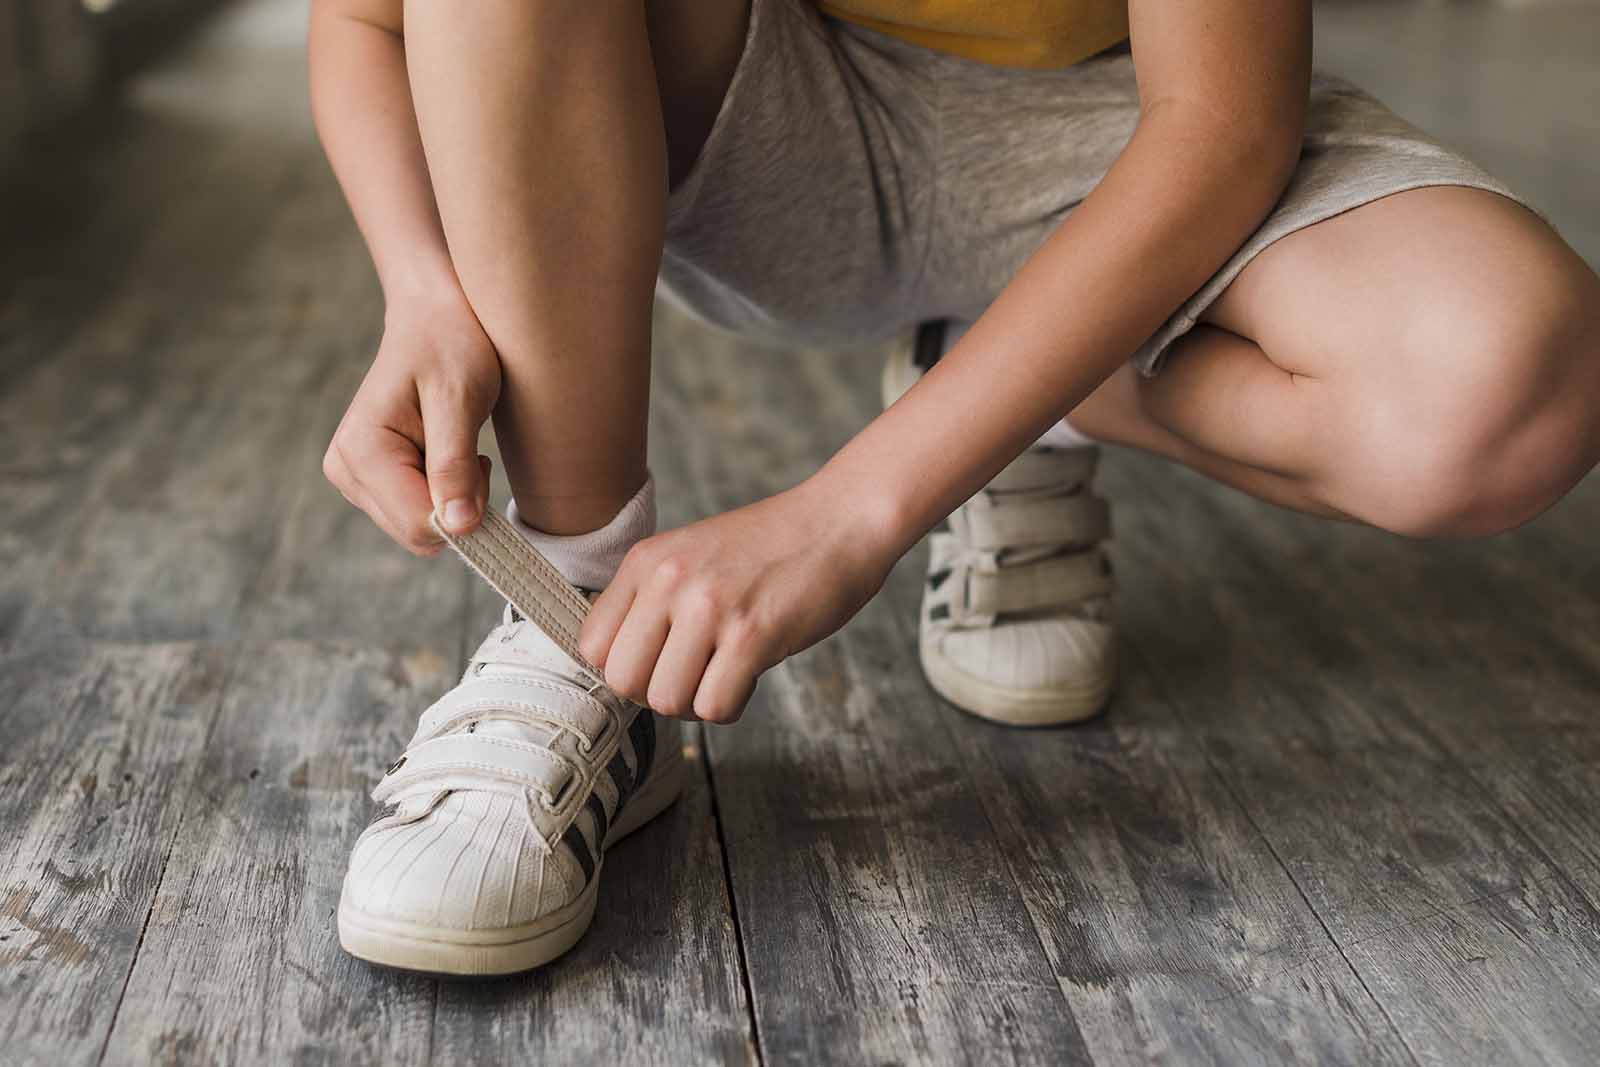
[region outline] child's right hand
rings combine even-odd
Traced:
[[[478,433],[498,400],[502,374],[498,355],[464,297],[458,294],[446,301],[389,311],[379,351],[334,435],[323,461],[323,471],[330,482],[404,548],[424,557],[438,552],[442,543],[429,524],[430,513],[437,508],[451,532],[467,533],[478,525],[487,502],[490,460],[477,452]]]

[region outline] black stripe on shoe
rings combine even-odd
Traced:
[[[587,841],[575,824],[569,826],[560,838],[570,848],[582,869],[585,886],[592,879],[595,866],[594,858]]]
[[[603,850],[608,828],[608,821],[605,811],[603,802],[597,792],[591,792],[584,806],[589,810],[595,824],[595,839],[597,843],[597,847]]]
[[[656,743],[656,729],[654,713],[648,709],[641,708],[628,730],[629,739],[634,751],[636,764],[634,774],[635,784],[644,780],[654,763]]]
[[[617,801],[614,809],[614,813],[620,813],[637,779],[628,768],[620,747],[607,764],[606,770],[612,781],[617,793]]]

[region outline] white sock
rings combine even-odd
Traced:
[[[1068,420],[1064,418],[1047,430],[1035,443],[1035,447],[1066,448],[1080,448],[1094,445],[1095,441],[1070,424]],[[943,351],[948,352],[967,331],[971,324],[954,320],[947,320],[943,341]]]
[[[587,590],[602,590],[615,576],[627,551],[637,542],[655,533],[657,517],[653,476],[648,475],[644,485],[605,526],[582,534],[563,536],[546,533],[526,523],[519,515],[514,501],[508,506],[507,515],[517,529],[570,583]]]
[[[1036,442],[1036,446],[1056,448],[1080,448],[1094,445],[1095,441],[1072,425],[1064,418],[1047,429]]]

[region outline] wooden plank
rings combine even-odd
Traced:
[[[1600,975],[1596,960],[1600,936],[1592,904],[1563,877],[1528,881],[1508,891],[1442,908],[1440,913],[1347,947],[1346,952],[1422,1061],[1442,1063],[1590,1064],[1600,1043]]]
[[[370,589],[409,592],[395,608],[410,619],[442,600],[459,604],[464,575],[444,562],[424,570],[339,498],[320,478],[319,457],[377,342],[381,313],[361,246],[331,180],[323,176],[271,208],[272,224],[233,259],[228,287],[253,291],[250,299],[278,309],[276,320],[185,318],[120,353],[109,375],[99,366],[129,341],[114,313],[66,359],[37,368],[28,387],[4,398],[0,418],[15,429],[23,450],[0,466],[0,488],[19,520],[4,540],[6,554],[52,573],[51,596],[19,568],[0,581],[0,598],[17,630],[142,637],[253,634],[396,639],[392,618],[371,610]],[[208,211],[174,225],[209,229]],[[146,306],[172,303],[160,293],[144,292]],[[170,251],[181,262],[186,245]]]
[[[929,720],[940,714],[911,664],[914,652],[887,602],[871,604],[843,634],[769,672],[742,726],[706,732],[765,1062],[1071,1062],[1086,1059],[1084,1047],[959,752]],[[872,408],[867,382],[878,368],[871,354],[784,353],[780,366],[749,366],[761,353],[664,310],[658,314],[658,400],[653,459],[664,502],[678,521],[743,503],[803,478]]]
[[[1466,779],[1508,818],[1555,872],[1494,891],[1397,934],[1354,947],[1350,952],[1380,983],[1404,975],[1412,988],[1396,999],[1395,1015],[1442,1047],[1474,1060],[1513,1056],[1529,1062],[1584,1062],[1600,1039],[1600,911],[1592,875],[1600,861],[1600,726],[1594,718],[1600,691],[1600,648],[1593,617],[1600,577],[1587,543],[1600,507],[1600,482],[1592,479],[1545,520],[1512,535],[1477,544],[1416,546],[1363,531],[1341,539],[1326,569],[1287,570],[1278,576],[1302,601],[1351,634],[1371,673],[1393,692],[1404,713],[1464,770]],[[1454,1026],[1451,1011],[1459,1003],[1481,1023],[1476,1028]],[[1472,954],[1452,953],[1442,930],[1471,943]],[[1374,613],[1396,621],[1378,632],[1360,622]],[[1284,548],[1295,553],[1303,531],[1297,524]],[[1473,963],[1470,981],[1456,975],[1463,958]]]
[[[320,244],[310,237],[327,214],[317,204],[304,211],[291,201],[258,254],[271,258],[262,268],[241,254],[237,284],[260,270],[273,280],[266,288],[283,313],[271,326],[242,335],[189,321],[166,331],[161,343],[147,343],[121,357],[161,383],[165,393],[139,433],[111,448],[95,449],[92,464],[78,484],[75,514],[35,556],[50,577],[51,596],[24,614],[18,628],[148,638],[226,635],[237,628],[248,589],[272,544],[287,488],[319,480],[319,458],[343,400],[327,393],[328,367],[342,362],[347,367],[371,353],[349,343],[349,285],[340,283],[358,270],[354,257],[331,254],[316,257],[319,268],[303,269],[300,258]],[[33,437],[52,438],[48,424],[29,426]],[[355,239],[341,228],[340,243],[346,251]],[[337,200],[331,189],[318,195],[324,203]]]
[[[997,834],[956,750],[932,719],[949,712],[935,705],[920,680],[903,668],[908,649],[888,603],[870,605],[840,640],[827,642],[770,672],[743,728],[707,732],[763,1049],[767,1062],[1083,1062],[1087,1051],[1006,862],[1004,840]]]
[[[0,1046],[8,1063],[73,1064],[98,1061],[179,827],[194,814],[186,799],[197,772],[197,757],[219,707],[222,667],[218,657],[191,644],[136,646],[62,641],[47,647],[0,646],[0,745],[7,757],[0,769]]]
[[[1095,1062],[1138,1064],[1155,1058],[1187,1063],[1402,1062],[1408,1057],[1391,1024],[1352,971],[1260,832],[1190,740],[1170,703],[1141,662],[1126,665],[1114,708],[1106,719],[1069,730],[1010,731],[943,708],[952,748],[971,755],[970,768],[1048,954]],[[911,620],[915,590],[904,598],[898,617]]]
[[[1373,535],[1341,539],[1323,569],[1283,576],[1334,625],[1346,627],[1374,674],[1382,676],[1412,719],[1538,843],[1559,870],[1600,866],[1600,721],[1600,569],[1589,546],[1600,508],[1600,478],[1590,478],[1555,511],[1522,531],[1477,544],[1415,546]],[[1356,624],[1369,614],[1426,623],[1371,631]]]
[[[1185,713],[1185,722],[1263,830],[1330,931],[1419,1058],[1439,1061],[1584,1062],[1600,1000],[1600,928],[1594,907],[1527,829],[1546,822],[1536,809],[1510,811],[1452,752],[1443,737],[1513,735],[1532,728],[1523,705],[1489,689],[1468,690],[1467,650],[1439,638],[1462,607],[1444,592],[1469,580],[1423,586],[1403,581],[1404,566],[1439,550],[1406,547],[1376,532],[1331,526],[1273,511],[1179,472],[1140,464],[1143,494],[1160,503],[1158,523],[1167,541],[1152,551],[1148,537],[1125,538],[1134,639]],[[1514,742],[1497,746],[1498,765],[1516,767],[1523,758]],[[1493,661],[1496,645],[1474,644],[1470,655]],[[1525,558],[1517,572],[1539,565]]]
[[[230,667],[226,696],[191,793],[177,792],[190,814],[178,837],[107,1047],[106,1063],[284,1061],[426,1063],[436,983],[424,977],[374,968],[345,955],[336,943],[335,912],[349,847],[371,816],[367,792],[411,730],[417,711],[454,678],[454,663],[379,649],[325,642],[279,641],[225,646]]]
[[[294,5],[264,4],[239,7],[172,56],[172,62],[129,83],[101,117],[74,125],[74,136],[31,144],[29,157],[8,192],[0,257],[0,393],[20,379],[24,369],[61,359],[62,349],[80,332],[106,331],[98,371],[114,374],[120,357],[146,336],[177,324],[234,324],[243,335],[260,319],[281,316],[283,307],[245,299],[239,267],[275,214],[276,195],[297,183],[327,184],[329,178],[309,133]],[[261,22],[261,13],[292,25],[278,40],[242,37],[237,27]]]
[[[9,518],[0,540],[0,634],[64,632],[112,638],[186,637],[227,628],[237,610],[237,584],[262,550],[258,515],[283,465],[285,436],[299,444],[307,429],[292,432],[301,397],[322,383],[314,339],[327,346],[345,336],[352,280],[371,304],[372,282],[326,167],[316,157],[297,76],[262,62],[281,50],[298,55],[298,41],[276,48],[230,37],[225,23],[184,52],[183,62],[133,83],[116,129],[101,131],[94,152],[53,144],[22,181],[0,263],[0,423],[9,447],[0,461],[0,502]],[[239,420],[260,417],[265,410],[284,432],[254,457],[233,447]],[[188,486],[168,480],[191,458],[215,481]],[[29,572],[42,567],[56,576],[51,597]],[[188,520],[182,529],[162,525],[176,512]],[[151,518],[140,508],[164,493]],[[179,595],[150,598],[151,587]],[[256,345],[255,361],[236,357]]]

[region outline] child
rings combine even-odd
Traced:
[[[1501,185],[1345,83],[1310,71],[1310,0],[1062,0],[1050,6],[1013,0],[605,0],[579,5],[542,0],[315,0],[310,39],[316,122],[376,263],[388,305],[384,341],[326,456],[327,477],[400,543],[425,556],[442,545],[429,515],[501,582],[515,604],[379,786],[385,809],[356,845],[340,908],[341,941],[365,959],[428,970],[491,974],[535,966],[565,951],[589,925],[604,847],[670,804],[677,788],[675,720],[735,721],[763,670],[836,630],[876,591],[891,565],[938,522],[922,618],[921,660],[934,687],[966,710],[1010,724],[1067,723],[1101,709],[1115,673],[1106,505],[1090,491],[1097,441],[1143,448],[1278,504],[1417,536],[1480,536],[1523,523],[1563,495],[1600,457],[1600,278]],[[704,319],[759,338],[854,345],[916,331],[885,370],[886,411],[800,486],[659,536],[645,452],[651,306],[656,285]],[[509,523],[484,514],[489,472],[475,439],[492,418],[514,497]],[[526,539],[594,606],[529,561],[507,566]]]

